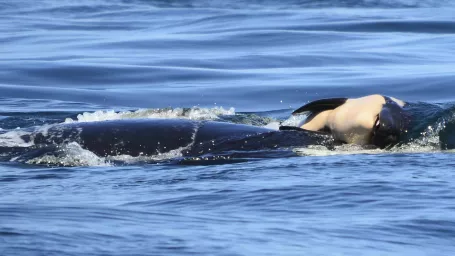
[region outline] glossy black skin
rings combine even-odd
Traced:
[[[185,119],[127,119],[107,121],[63,124],[56,125],[45,132],[35,132],[30,135],[22,136],[23,141],[34,141],[34,149],[41,149],[51,145],[61,145],[66,143],[75,142],[99,156],[103,157],[107,156],[126,155],[136,156],[143,155],[155,155],[179,148],[185,148],[181,153],[185,156],[199,156],[207,154],[215,154],[235,150],[245,151],[250,150],[273,149],[283,147],[304,146],[312,144],[327,145],[333,142],[331,136],[305,131],[278,131],[256,126],[210,121],[196,121]]]
[[[293,147],[302,147],[310,145],[323,145],[330,148],[339,143],[334,141],[330,133],[308,131],[297,127],[281,127],[279,131],[256,126],[210,121],[197,121],[185,119],[126,119],[120,120],[93,122],[81,122],[55,125],[43,132],[38,129],[21,138],[26,142],[33,142],[34,146],[27,148],[0,148],[0,152],[10,158],[18,156],[24,160],[58,151],[60,146],[76,141],[81,147],[90,151],[101,157],[123,155],[137,156],[142,155],[150,156],[168,152],[179,148],[184,156],[191,156],[221,155],[227,152],[238,151],[252,151]],[[402,108],[389,98],[385,97],[386,103],[378,116],[378,125],[373,129],[371,143],[381,148],[396,145],[406,128],[408,122],[406,114]],[[328,99],[310,103],[299,109],[303,111],[319,110],[334,107],[345,102],[344,98],[332,100]]]
[[[373,144],[381,148],[392,147],[390,146],[396,145],[407,131],[410,120],[409,116],[402,107],[388,97],[384,97],[386,101],[381,110],[378,116],[378,121],[373,130],[372,136],[371,140]]]

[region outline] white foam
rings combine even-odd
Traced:
[[[21,130],[13,130],[2,134],[0,134],[0,147],[29,147],[34,145],[33,141],[31,140],[28,142],[25,141],[20,137],[25,135],[29,135],[32,133]]]
[[[349,144],[345,144],[337,146],[333,149],[328,149],[327,147],[320,145],[311,145],[307,147],[292,149],[297,154],[303,156],[322,156],[345,155],[368,154],[389,154],[404,153],[408,154],[417,153],[428,153],[443,152],[439,147],[428,145],[423,145],[416,143],[411,142],[406,144],[394,147],[390,149],[366,149],[361,146],[357,145]],[[449,151],[443,151],[446,152],[451,152]]]
[[[38,126],[34,132],[35,133],[40,133],[44,136],[48,136],[49,129],[55,126],[55,124],[43,124],[45,125]]]
[[[57,165],[66,166],[111,166],[113,162],[118,161],[127,164],[132,164],[144,162],[148,162],[163,161],[183,156],[183,151],[188,149],[192,144],[162,153],[155,155],[141,155],[137,156],[125,155],[110,156],[104,157],[99,157],[91,151],[84,149],[76,142],[72,142],[61,147],[61,151],[54,155],[46,155],[37,157],[27,161],[26,163],[31,164]]]
[[[140,162],[145,162],[162,161],[180,157],[183,156],[182,152],[190,147],[190,145],[187,146],[178,148],[164,153],[160,153],[156,155],[143,155],[137,156],[125,155],[109,156],[105,158],[107,162],[115,161],[119,161],[123,162],[127,164],[132,164]]]
[[[433,152],[441,150],[441,145],[440,141],[439,134],[442,130],[446,128],[446,122],[452,122],[455,118],[453,115],[452,117],[438,121],[435,125],[428,126],[425,131],[421,133],[419,138],[414,139],[410,142],[397,148],[398,150],[402,150],[410,152]]]
[[[279,130],[280,124],[280,122],[273,121],[269,123],[268,124],[263,126],[265,128],[271,129],[274,130]]]
[[[76,120],[69,118],[65,119],[65,123],[82,122],[88,122],[112,120],[140,118],[182,118],[198,120],[211,120],[218,119],[222,115],[235,115],[235,108],[224,109],[223,107],[205,108],[193,107],[187,109],[183,108],[147,109],[141,109],[134,111],[130,111],[116,112],[112,110],[110,111],[105,111],[85,112],[78,115]]]
[[[38,157],[32,159],[27,161],[26,163],[31,164],[62,165],[63,166],[108,166],[111,164],[103,158],[99,157],[91,151],[84,149],[76,142],[72,142],[62,146],[59,151],[56,155],[46,155]]]
[[[367,154],[378,154],[388,152],[380,149],[364,149],[362,146],[349,144],[343,144],[345,145],[336,146],[334,150],[329,149],[324,146],[318,145],[313,145],[303,148],[297,148],[293,150],[296,154],[303,156],[321,156],[344,155]]]

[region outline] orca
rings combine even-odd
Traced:
[[[306,104],[294,111],[291,115],[309,114],[304,122],[297,126],[280,126],[278,130],[256,126],[217,121],[201,121],[179,118],[162,119],[158,118],[130,119],[122,119],[105,121],[64,123],[47,126],[27,128],[20,131],[21,146],[0,146],[1,160],[22,159],[23,162],[42,155],[62,152],[62,146],[77,142],[81,148],[90,151],[100,157],[128,155],[133,157],[140,156],[153,156],[177,150],[182,157],[214,156],[235,152],[248,152],[269,150],[279,154],[275,149],[287,149],[295,147],[306,147],[310,145],[321,145],[331,149],[342,143],[365,145],[373,145],[380,148],[390,147],[398,143],[403,134],[407,132],[409,117],[403,107],[407,104],[395,98],[379,95],[370,95],[359,98],[341,98],[321,99]],[[0,140],[8,137],[8,132],[0,135]],[[16,138],[17,130],[13,130],[12,139]]]
[[[256,126],[214,121],[198,121],[186,119],[126,119],[105,121],[65,123],[54,125],[47,129],[40,129],[32,130],[20,137],[26,144],[33,145],[20,152],[26,158],[31,158],[43,153],[47,154],[52,147],[77,142],[82,148],[90,151],[101,157],[125,155],[136,156],[152,156],[180,149],[183,156],[196,156],[220,154],[231,151],[247,151],[262,150],[313,145],[325,145],[330,148],[333,141],[330,135],[304,130],[294,130],[282,131]]]

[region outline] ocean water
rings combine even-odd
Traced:
[[[153,156],[102,158],[76,144],[67,145],[58,157],[38,157],[25,162],[3,159],[12,152],[0,151],[0,255],[453,255],[455,251],[455,171],[455,2],[447,0],[255,0],[246,1],[192,0],[173,1],[151,0],[36,1],[4,0],[0,4],[0,148],[24,147],[20,137],[24,129],[35,127],[45,129],[53,124],[137,118],[185,118],[199,120],[218,120],[268,127],[278,122],[288,121],[292,111],[311,100],[330,97],[357,97],[377,93],[402,99],[417,109],[410,140],[387,151],[344,145],[331,149],[316,145],[294,148],[292,156],[273,151],[231,161],[195,159],[177,162],[167,161],[180,156],[180,150]]]

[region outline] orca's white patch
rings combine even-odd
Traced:
[[[329,128],[334,138],[341,141],[352,144],[364,145],[369,144],[372,136],[373,129],[377,122],[378,116],[381,111],[383,106],[386,102],[385,98],[381,95],[376,94],[359,98],[347,99],[345,103],[339,106],[334,109],[322,111],[302,125],[301,128],[313,131],[319,131],[326,128]],[[390,98],[402,108],[405,104],[402,100],[394,98]]]

